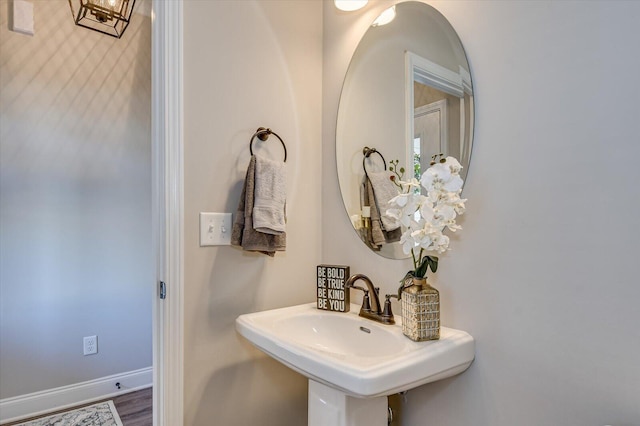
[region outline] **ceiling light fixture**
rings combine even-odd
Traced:
[[[394,20],[395,16],[396,16],[395,5],[391,7],[382,12],[374,22],[373,21],[372,27],[375,27],[385,25],[389,23]]]
[[[335,5],[339,10],[346,11],[354,11],[363,8],[367,4],[368,0],[334,0]]]
[[[76,25],[80,26],[110,35],[117,38],[121,38],[125,31],[129,23],[136,0],[68,0],[71,10],[72,16]]]

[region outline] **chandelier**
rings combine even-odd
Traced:
[[[135,0],[68,0],[71,10],[72,15],[76,25],[80,26],[110,35],[117,38],[121,38],[125,31],[129,23],[135,2]]]

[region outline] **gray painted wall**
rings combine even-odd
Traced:
[[[640,425],[640,319],[637,257],[640,252],[640,168],[636,165],[640,156],[640,81],[637,77],[640,58],[636,53],[640,44],[640,3],[620,1],[432,1],[457,30],[470,60],[476,98],[476,122],[473,154],[464,196],[469,199],[460,234],[452,243],[452,251],[441,259],[440,269],[433,280],[441,292],[443,325],[466,330],[477,339],[476,359],[468,371],[456,377],[410,391],[404,408],[403,425],[491,426],[532,425]],[[332,2],[324,2],[323,123],[323,261],[350,264],[352,272],[369,274],[388,293],[410,267],[409,262],[385,260],[366,249],[354,233],[342,207],[335,167],[334,133],[341,86],[352,52],[370,23],[391,1],[372,2],[366,10],[348,15],[335,11]]]
[[[0,398],[22,395],[151,366],[151,302],[154,290],[151,263],[150,186],[150,119],[151,93],[150,18],[137,14],[121,40],[74,26],[66,0],[34,1],[36,34],[32,37],[8,31],[9,0],[0,0]],[[82,337],[98,334],[98,355],[82,356]]]

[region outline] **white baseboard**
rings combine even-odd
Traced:
[[[137,370],[100,378],[93,380],[66,386],[0,400],[0,424],[8,423],[26,418],[33,417],[74,406],[99,400],[151,387],[153,380],[153,371],[152,367]],[[119,381],[120,389],[115,386]]]

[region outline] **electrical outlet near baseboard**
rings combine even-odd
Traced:
[[[97,336],[93,335],[95,336],[87,336],[83,338],[83,353],[85,356],[88,355],[96,354],[98,352],[97,341]]]

